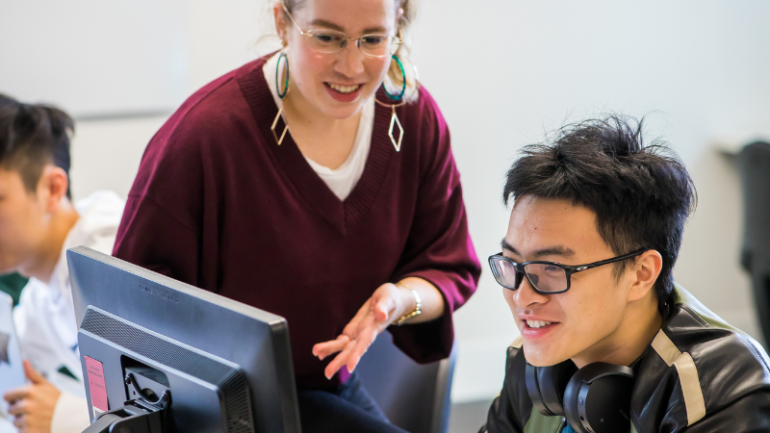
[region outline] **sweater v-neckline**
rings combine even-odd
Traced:
[[[289,132],[280,146],[276,143],[270,128],[278,111],[262,71],[266,57],[256,61],[249,72],[239,78],[239,85],[263,137],[263,143],[268,147],[286,176],[306,202],[338,231],[344,235],[359,221],[373,205],[385,181],[392,156],[395,152],[386,131],[389,127],[390,113],[385,107],[377,105],[375,109],[370,151],[361,177],[348,196],[344,201],[340,200],[310,166]],[[276,131],[283,131],[285,124],[281,118],[276,126]]]

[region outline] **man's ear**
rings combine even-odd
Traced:
[[[66,172],[62,169],[52,164],[48,164],[44,168],[37,186],[37,195],[43,202],[46,212],[52,213],[58,209],[63,198],[66,198],[68,187],[68,177]]]
[[[629,301],[634,301],[642,298],[648,294],[653,288],[662,268],[662,256],[657,250],[648,250],[637,258],[633,268],[633,281],[629,295]]]

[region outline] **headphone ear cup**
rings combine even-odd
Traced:
[[[634,376],[632,368],[604,363],[593,363],[582,368],[571,378],[565,389],[563,406],[568,423],[578,433],[614,433],[620,431],[627,431],[630,426],[629,412],[634,382]]]
[[[538,382],[538,376],[537,371],[538,367],[533,366],[527,363],[525,369],[525,382],[528,395],[534,407],[542,414],[548,416],[554,415],[545,405],[542,399]]]
[[[564,409],[562,405],[565,388],[570,379],[577,369],[573,362],[569,360],[554,366],[544,367],[535,367],[527,363],[526,368],[525,375],[527,391],[533,404],[541,414],[548,416],[560,415],[564,415]]]

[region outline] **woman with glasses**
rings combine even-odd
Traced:
[[[448,356],[453,344],[452,314],[474,292],[480,269],[468,232],[459,174],[451,152],[448,128],[434,100],[414,79],[404,55],[402,35],[410,21],[413,0],[286,0],[273,6],[275,24],[283,49],[226,74],[198,91],[170,118],[148,145],[128,200],[114,253],[117,257],[285,317],[291,328],[292,349],[303,431],[395,431],[352,372],[376,336],[388,328],[400,349],[419,362],[432,362]],[[235,334],[246,345],[249,336]]]

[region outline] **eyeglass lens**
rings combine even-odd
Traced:
[[[537,291],[544,293],[561,292],[567,289],[567,277],[566,272],[563,268],[550,264],[545,264],[533,263],[524,266],[524,270],[529,281]],[[509,261],[503,258],[494,258],[489,261],[494,275],[499,284],[509,289],[514,290],[518,289],[523,279],[521,275],[517,275],[516,267]]]
[[[314,50],[325,53],[334,53],[343,49],[348,44],[348,37],[342,33],[333,31],[313,30],[308,32],[309,47]],[[362,35],[358,40],[358,46],[364,54],[375,57],[383,57],[395,53],[398,45],[393,38],[386,35],[375,35]]]

